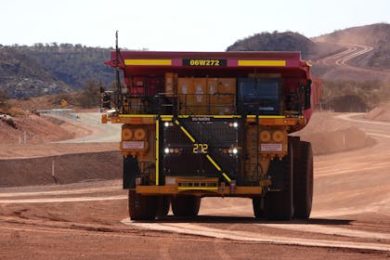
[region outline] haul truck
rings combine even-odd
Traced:
[[[174,215],[180,217],[193,217],[198,214],[202,197],[244,197],[252,199],[255,217],[275,220],[304,219],[309,217],[312,205],[313,185],[313,160],[311,144],[289,134],[301,129],[308,123],[318,96],[310,75],[310,65],[301,59],[299,52],[170,52],[122,51],[116,50],[107,64],[117,70],[118,88],[115,92],[102,92],[103,107],[107,110],[102,115],[102,123],[108,122],[122,124],[120,148],[123,158],[123,188],[129,190],[129,212],[131,220],[150,220],[167,216],[170,206]]]

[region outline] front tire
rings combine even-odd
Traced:
[[[174,215],[178,217],[194,217],[198,215],[200,207],[201,199],[201,198],[194,196],[177,196],[172,199],[172,210]]]
[[[277,188],[281,190],[273,192],[272,191],[267,194],[264,199],[264,214],[267,219],[274,220],[290,220],[293,216],[294,211],[293,202],[293,151],[292,146],[293,145],[289,144],[288,149],[288,153],[282,160],[276,159],[272,161],[270,166],[269,173],[271,176],[271,180],[276,182]]]
[[[308,219],[310,215],[312,207],[313,189],[313,156],[311,144],[308,142],[301,141],[298,148],[300,155],[295,162],[294,167],[294,217],[298,219]]]
[[[158,207],[158,198],[154,196],[144,196],[135,192],[135,190],[129,190],[128,205],[129,211],[129,215],[131,220],[154,220],[156,216]]]

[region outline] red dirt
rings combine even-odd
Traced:
[[[235,259],[373,259],[386,259],[386,253],[361,250],[340,249],[277,245],[266,243],[241,242],[222,239],[216,239],[197,236],[191,236],[172,233],[152,231],[126,227],[117,221],[127,217],[126,200],[108,202],[56,203],[52,204],[7,206],[0,210],[2,218],[7,217],[11,218],[2,223],[0,235],[0,259],[11,259],[28,257],[30,259],[77,259],[81,258],[96,259]],[[236,222],[230,223],[225,230],[240,224],[240,219]],[[256,224],[248,222],[248,226]]]
[[[295,134],[301,136],[302,141],[303,140],[311,142],[313,147],[313,151],[315,155],[335,153],[345,151],[361,148],[375,143],[374,139],[366,135],[366,133],[350,123],[343,120],[334,118],[336,114],[328,112],[318,112],[314,114],[309,123],[304,129]]]
[[[92,130],[56,118],[33,115],[25,117],[18,117],[14,118],[17,128],[16,130],[9,125],[0,121],[0,187],[51,184],[56,182],[60,184],[101,179],[108,179],[119,178],[121,174],[121,156],[119,152],[117,143],[52,143],[50,142],[81,137],[90,134]],[[52,165],[53,159],[55,162],[55,179],[52,175]],[[26,137],[26,144],[23,143]]]
[[[87,135],[91,132],[88,129],[82,128],[61,120],[43,116],[32,115],[28,115],[24,117],[14,117],[13,119],[16,125],[16,129],[4,122],[0,120],[0,144],[19,144],[23,143],[30,144],[38,144],[63,140],[77,137]]]
[[[118,151],[118,143],[90,143],[86,144],[80,143],[47,143],[45,144],[37,144],[33,145],[29,144],[0,144],[0,159],[8,159],[38,157],[54,156],[58,156],[66,154],[85,153],[89,153],[111,151]]]
[[[82,181],[101,180],[120,178],[122,171],[122,155],[118,152],[88,152],[90,153],[69,154],[58,156],[52,156],[36,158],[16,159],[0,160],[0,187],[38,185],[59,183],[58,184],[74,183]],[[53,162],[54,164],[54,178],[52,175]]]
[[[375,108],[368,113],[366,114],[365,118],[372,120],[383,121],[385,121],[390,122],[390,103],[388,104],[384,104]]]

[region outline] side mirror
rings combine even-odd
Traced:
[[[304,108],[305,110],[310,108],[311,106],[311,88],[312,80],[308,80],[306,85],[304,87]]]
[[[102,108],[107,109],[111,109],[111,93],[107,91],[106,91],[101,94],[101,101],[102,105],[101,103]]]

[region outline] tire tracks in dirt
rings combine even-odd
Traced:
[[[317,233],[329,235],[334,235],[355,238],[367,238],[381,240],[390,240],[390,234],[384,233],[355,230],[344,228],[331,227],[314,224],[286,224],[280,223],[276,224],[270,223],[265,223],[263,224],[255,224],[260,226],[274,228],[279,229],[283,229],[299,231],[311,233]]]
[[[70,190],[58,190],[46,191],[24,192],[8,192],[0,193],[0,198],[9,197],[17,197],[34,196],[38,196],[59,195],[72,195],[85,194],[98,192],[102,192],[119,190],[120,189],[117,185],[115,186],[109,186],[93,188],[78,189]],[[0,202],[1,204],[1,199]]]
[[[4,200],[0,200],[0,204],[25,204],[44,203],[55,203],[76,202],[80,202],[99,201],[120,200],[124,200],[128,198],[126,195],[116,195],[114,196],[90,197],[83,197],[61,198],[42,198],[30,199]]]
[[[145,229],[159,231],[172,232],[181,234],[194,235],[215,238],[233,240],[237,241],[256,242],[276,244],[312,247],[322,247],[346,249],[355,249],[370,250],[390,252],[390,245],[381,243],[358,242],[348,241],[341,241],[317,239],[296,238],[280,236],[275,236],[267,234],[261,234],[252,232],[242,231],[223,230],[215,228],[205,227],[199,225],[187,223],[174,223],[164,224],[132,222],[127,218],[121,221],[123,224]]]

